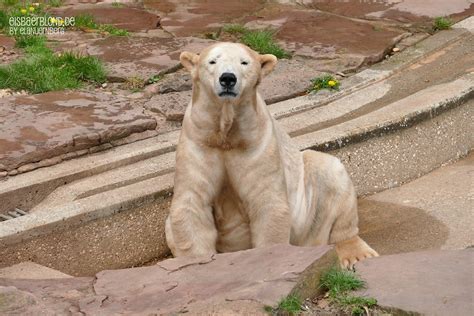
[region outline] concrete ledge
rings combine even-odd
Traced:
[[[58,187],[79,179],[87,177],[158,155],[174,151],[179,134],[179,130],[144,140],[124,145],[114,148],[102,153],[98,153],[94,155],[86,156],[63,162],[59,164],[46,168],[39,169],[28,173],[9,178],[4,181],[0,181],[0,213],[17,207],[28,210],[45,198],[49,194]]]
[[[474,97],[474,73],[470,73],[454,81],[449,83],[432,86],[413,95],[388,105],[378,110],[338,125],[332,126],[316,132],[307,132],[303,135],[294,138],[300,149],[328,150],[339,149],[352,143],[356,143],[364,141],[370,138],[379,136],[399,130],[409,128],[422,121],[436,116],[448,110],[456,107],[464,103]]]

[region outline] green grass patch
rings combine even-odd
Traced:
[[[97,83],[103,83],[106,79],[105,71],[101,63],[97,58],[89,56],[79,56],[70,52],[59,54],[54,54],[50,49],[46,47],[46,41],[44,37],[37,37],[31,36],[18,41],[16,44],[25,49],[26,57],[9,65],[0,67],[0,89],[4,89],[8,88],[17,91],[24,90],[34,93],[78,88],[82,86],[84,82]]]
[[[0,10],[0,30],[2,30],[8,27],[9,23],[8,21],[9,19],[9,15],[8,17],[7,13],[2,10]]]
[[[242,25],[238,24],[229,24],[223,26],[222,31],[223,32],[236,36],[239,40],[239,41],[248,46],[252,49],[262,54],[272,54],[279,58],[288,58],[292,56],[279,46],[276,42],[274,38],[274,32],[268,29],[264,30],[250,30]]]
[[[273,37],[274,33],[269,30],[259,30],[253,31],[245,32],[241,38],[242,43],[248,46],[254,50],[262,54],[272,54],[279,58],[289,58],[290,54],[283,49],[275,42]]]
[[[270,306],[265,306],[264,309],[267,313],[274,314],[278,315],[282,313],[282,312],[289,315],[297,315],[302,310],[301,307],[302,302],[300,298],[296,295],[294,294],[290,294],[290,295],[282,299],[278,304],[276,308],[274,308]]]
[[[16,47],[22,48],[41,49],[46,48],[46,37],[44,36],[17,36],[19,37],[15,37],[16,42],[15,43]]]
[[[334,267],[322,275],[320,279],[320,287],[324,290],[328,291],[330,301],[338,307],[346,312],[349,312],[353,315],[363,315],[365,312],[365,308],[370,308],[375,306],[378,302],[373,298],[354,296],[348,294],[352,291],[365,287],[365,282],[362,280],[353,272]]]
[[[434,31],[445,30],[450,29],[454,23],[450,18],[446,17],[436,17],[433,22],[433,29]]]
[[[76,16],[75,15],[74,25],[75,27],[82,28],[96,29],[98,28],[98,24],[95,21],[93,16],[89,14],[81,14]]]
[[[311,86],[308,91],[309,92],[316,92],[322,89],[337,90],[339,90],[340,84],[340,82],[332,76],[330,75],[324,75],[312,79],[311,82]]]
[[[109,33],[110,35],[119,36],[126,36],[130,33],[127,30],[121,29],[109,24],[102,24],[96,23],[93,16],[89,14],[82,14],[75,17],[75,22],[74,26],[77,28],[80,28],[95,29],[100,31]]]
[[[17,6],[15,5],[19,4],[19,0],[1,0],[0,4],[1,3],[4,6]]]

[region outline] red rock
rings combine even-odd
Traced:
[[[72,278],[48,280],[30,280],[0,279],[0,290],[9,294],[8,306],[0,305],[0,312],[18,312],[24,314],[64,314],[72,311],[89,315],[109,315],[122,314],[145,315],[153,314],[168,315],[186,311],[192,314],[242,314],[263,315],[263,305],[274,306],[291,292],[306,297],[317,293],[320,273],[334,264],[336,259],[334,251],[329,247],[298,247],[287,245],[277,245],[270,247],[197,258],[188,257],[165,260],[153,266],[128,269],[103,271],[97,274],[95,278]]]
[[[472,297],[474,269],[474,249],[470,248],[463,250],[442,251],[438,250],[384,256],[362,261],[356,264],[357,273],[367,282],[367,289],[361,291],[357,294],[375,298],[380,306],[423,315],[472,315],[474,304]]]
[[[0,99],[0,118],[6,123],[0,124],[0,161],[4,166],[5,170],[9,171],[23,165],[18,171],[23,172],[32,170],[27,164],[62,155],[69,152],[81,150],[96,146],[114,139],[118,139],[132,134],[155,129],[156,121],[152,118],[143,114],[140,107],[132,106],[128,99],[102,94],[93,94],[82,92],[51,92],[37,95],[9,97]],[[56,162],[54,159],[46,162]]]

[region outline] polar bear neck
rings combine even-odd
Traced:
[[[249,95],[241,99],[239,103],[229,103],[223,104],[219,103],[215,103],[209,98],[200,99],[199,97],[195,99],[197,101],[193,105],[192,117],[193,125],[197,127],[199,133],[204,133],[203,135],[205,142],[208,146],[228,150],[236,148],[246,148],[258,138],[258,129],[261,127],[259,115],[258,104],[260,98],[256,95]]]

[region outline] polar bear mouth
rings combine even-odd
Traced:
[[[223,91],[218,94],[220,98],[221,97],[236,97],[237,95],[238,94],[232,91],[226,90],[228,91]]]

